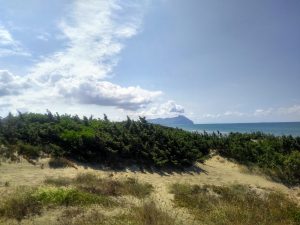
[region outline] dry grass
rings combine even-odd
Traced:
[[[171,186],[171,191],[174,195],[174,202],[176,206],[187,208],[196,218],[204,224],[225,225],[229,224],[236,225],[251,225],[255,224],[264,225],[296,225],[300,224],[300,209],[297,204],[281,193],[277,192],[265,192],[263,195],[251,189],[247,186],[238,185],[226,186],[203,185],[205,186],[191,185],[175,184]]]
[[[71,185],[83,191],[90,193],[104,195],[112,196],[131,195],[140,198],[144,198],[150,195],[153,189],[152,185],[145,183],[141,183],[137,180],[132,178],[128,178],[124,180],[115,180],[111,178],[98,178],[95,174],[89,173],[80,173],[73,179],[58,177],[60,178],[47,178],[44,183],[57,186],[67,186]]]
[[[159,208],[155,203],[156,202],[150,201],[152,202],[148,202],[144,203],[140,208],[135,209],[134,215],[133,213],[134,220],[140,222],[137,224],[142,225],[173,225],[177,223],[175,218],[170,216],[167,212]]]
[[[8,195],[4,197],[2,197],[2,201],[0,203],[0,217],[8,218],[12,218],[17,220],[19,221],[29,216],[35,215],[41,213],[42,208],[42,204],[33,196],[35,189],[26,187],[20,187],[15,190]]]
[[[123,224],[132,225],[173,225],[178,224],[175,219],[169,216],[168,213],[158,208],[156,204],[152,202],[145,202],[139,207],[135,207],[131,209],[128,213],[123,213],[117,216],[106,216],[102,213],[96,210],[87,210],[80,208],[66,209],[58,220],[58,225],[119,225]]]
[[[53,157],[55,158],[51,158],[48,163],[50,168],[59,168],[72,167],[76,169],[78,169],[76,165],[71,161],[65,158],[61,157]]]

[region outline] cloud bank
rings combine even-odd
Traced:
[[[117,65],[119,54],[124,47],[123,42],[137,34],[142,21],[142,12],[145,4],[137,1],[131,4],[115,0],[100,1],[98,0],[85,0],[87,1],[75,0],[70,7],[69,13],[58,24],[65,47],[50,55],[41,57],[39,61],[32,66],[27,76],[22,78],[11,73],[5,70],[0,71],[0,96],[6,96],[2,100],[2,104],[9,105],[15,109],[26,106],[37,107],[49,107],[53,104],[90,104],[102,106],[111,106],[126,110],[136,111],[140,109],[143,109],[156,100],[162,93],[161,91],[152,91],[146,90],[138,86],[123,87],[107,80],[113,75],[113,69]],[[15,41],[7,30],[0,26],[0,46],[3,45],[16,48],[19,44]]]
[[[270,119],[268,118],[286,118],[287,121],[300,121],[300,105],[298,104],[294,104],[296,105],[275,108],[257,109],[251,112],[229,111],[227,111],[223,113],[210,113],[204,114],[200,117],[196,119],[200,121],[205,120],[207,120],[224,121],[228,122],[228,120],[233,119],[235,120],[239,118],[243,121],[250,121],[254,122],[267,121],[272,122],[268,120]]]

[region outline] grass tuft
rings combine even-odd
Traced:
[[[44,181],[44,182],[46,185],[50,185],[59,187],[64,186],[69,186],[71,184],[72,180],[70,178],[64,177],[52,178],[54,177],[47,177]]]
[[[0,203],[0,217],[10,218],[15,219],[19,221],[29,216],[33,215],[40,214],[40,213],[42,209],[42,205],[40,201],[34,197],[34,195],[35,189],[31,188],[20,187],[18,189],[2,199]]]
[[[58,177],[60,178],[47,178],[43,183],[48,184],[55,186],[73,186],[82,191],[94,194],[102,195],[107,196],[114,196],[129,195],[134,196],[138,198],[144,198],[150,195],[153,190],[153,185],[146,183],[140,183],[137,179],[129,178],[125,180],[115,180],[111,178],[98,178],[95,174],[89,173],[83,173],[78,175],[73,179]]]
[[[55,205],[72,206],[77,205],[75,206],[81,205],[100,204],[107,207],[109,207],[115,205],[116,203],[112,200],[105,196],[96,195],[78,190],[73,188],[39,188],[34,194],[34,195],[39,201],[43,203],[43,205],[48,205],[50,204]]]
[[[158,208],[154,202],[146,202],[140,207],[136,209],[133,215],[135,221],[139,221],[138,225],[172,225],[176,224],[176,222],[175,218],[169,216],[168,213]]]
[[[300,224],[300,209],[298,205],[283,194],[278,192],[268,192],[260,193],[246,186],[239,185],[225,186],[204,185],[204,186],[180,184],[173,184],[171,187],[171,191],[174,195],[174,202],[176,206],[187,208],[195,217],[204,224],[225,225],[225,224],[240,225],[240,224],[247,225],[257,224],[264,225],[279,225],[283,224],[296,225]]]

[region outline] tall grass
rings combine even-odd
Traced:
[[[20,187],[13,192],[3,197],[2,198],[0,202],[0,217],[11,218],[15,219],[20,221],[21,220],[29,216],[40,214],[42,209],[42,205],[40,201],[39,201],[34,197],[34,193],[36,190],[32,188]]]
[[[264,225],[300,225],[300,209],[297,204],[283,194],[278,192],[265,192],[259,193],[246,186],[239,185],[225,186],[220,187],[211,185],[198,186],[198,185],[175,184],[171,186],[171,191],[174,195],[174,202],[176,206],[187,208],[195,217],[199,221],[203,224],[225,225],[229,224],[234,225],[251,225],[255,224]]]
[[[138,225],[175,225],[176,223],[176,219],[172,217],[165,211],[164,211],[157,207],[157,205],[152,201],[150,202],[146,202],[140,207],[135,209],[135,211],[133,215],[134,219],[139,222]]]
[[[177,223],[176,224],[176,220],[168,215],[168,213],[158,208],[154,202],[144,202],[141,206],[132,208],[128,213],[122,213],[116,216],[105,216],[100,212],[96,210],[89,210],[89,211],[77,208],[73,209],[66,209],[58,220],[60,225],[126,225],[176,225],[174,224],[181,225]]]

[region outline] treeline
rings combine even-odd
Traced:
[[[180,168],[192,165],[197,161],[202,161],[207,158],[210,150],[214,150],[221,155],[235,160],[250,167],[258,167],[264,172],[289,184],[300,184],[300,137],[284,136],[280,137],[261,133],[244,134],[238,133],[231,133],[223,136],[220,132],[211,134],[205,133],[188,132],[181,129],[171,128],[148,123],[143,117],[136,121],[129,118],[122,122],[110,122],[106,116],[102,119],[63,115],[48,113],[44,114],[27,113],[14,116],[10,114],[6,117],[0,119],[0,143],[13,151],[31,158],[36,158],[45,153],[57,157],[61,156],[68,157],[84,162],[100,162],[112,166],[124,165],[125,162],[134,163],[145,166],[170,167]]]
[[[53,114],[49,112],[45,114],[26,113],[15,116],[11,114],[0,120],[0,142],[19,153],[32,158],[37,158],[43,153],[50,154],[55,157],[59,156],[70,157],[83,162],[98,162],[105,163],[111,166],[117,166],[125,163],[123,162],[136,163],[144,166],[151,165],[159,167],[171,166],[178,167],[185,167],[191,165],[195,162],[202,159],[209,153],[209,147],[199,134],[187,132],[180,129],[174,129],[148,123],[145,118],[141,118],[137,121],[132,120],[128,117],[126,121],[120,122],[110,122],[106,115],[101,119],[83,117],[82,119],[76,116]]]

